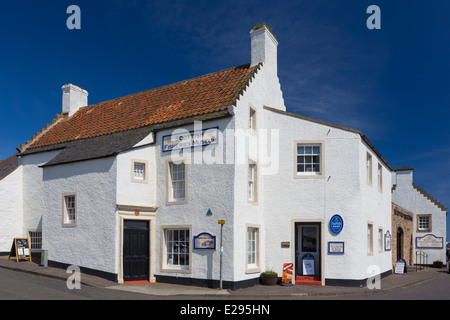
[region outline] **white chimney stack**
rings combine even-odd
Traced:
[[[88,105],[88,91],[85,90],[75,85],[71,84],[67,84],[62,87],[63,95],[63,102],[62,109],[63,113],[68,113],[69,116],[71,116],[77,112],[80,108]]]
[[[267,68],[274,72],[275,77],[277,74],[277,51],[278,43],[273,34],[266,25],[261,25],[253,28],[250,33],[251,37],[251,66],[254,66],[262,62],[265,68]]]

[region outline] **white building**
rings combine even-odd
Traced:
[[[63,87],[63,115],[21,148],[16,181],[22,181],[22,188],[17,188],[19,215],[24,216],[13,233],[1,233],[1,251],[8,251],[13,237],[25,236],[29,230],[42,231],[42,250],[48,250],[49,265],[64,267],[74,264],[80,266],[83,271],[121,282],[139,280],[218,286],[220,275],[220,220],[224,220],[223,231],[223,287],[238,288],[258,283],[261,272],[272,269],[281,276],[284,263],[294,263],[294,281],[322,284],[364,285],[367,278],[378,274],[384,276],[392,273],[391,252],[385,245],[386,236],[391,234],[391,167],[360,131],[286,112],[277,72],[277,40],[265,26],[251,31],[251,63],[162,87],[88,106],[86,90],[70,84]],[[12,204],[0,213],[3,220],[14,225]],[[2,185],[8,183],[4,178],[0,183],[0,196],[9,197]]]
[[[400,225],[393,224],[393,237],[395,237],[395,242],[393,259],[404,259],[411,264],[425,264],[429,265],[436,261],[440,261],[446,264],[446,221],[447,209],[440,203],[415,183],[413,181],[413,175],[414,169],[409,167],[395,169],[393,177],[393,182],[392,201],[395,208],[394,213],[399,212],[409,212],[412,219],[409,219],[409,223]],[[405,259],[408,255],[410,259]]]

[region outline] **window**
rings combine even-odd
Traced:
[[[372,224],[368,224],[367,233],[367,251],[369,255],[373,254],[373,226]]]
[[[253,202],[257,202],[257,164],[255,163],[249,163],[248,170],[248,201]]]
[[[250,272],[258,272],[259,270],[259,229],[258,227],[254,227],[253,226],[247,228],[247,271]]]
[[[422,232],[427,232],[431,231],[431,215],[417,215],[417,231]]]
[[[256,111],[254,109],[250,108],[249,115],[249,129],[252,134],[256,133]]]
[[[372,156],[368,153],[367,152],[366,159],[366,178],[367,184],[372,185]]]
[[[380,254],[382,251],[383,253],[383,230],[384,229],[380,228],[378,230],[378,246]]]
[[[188,270],[190,263],[190,229],[167,229],[164,231],[166,256],[165,259],[165,266],[170,269],[183,269]]]
[[[62,198],[64,199],[63,208],[63,224],[66,225],[72,225],[70,226],[76,225],[77,212],[76,211],[76,196],[74,195],[66,195]]]
[[[30,247],[32,252],[33,251],[40,251],[42,248],[42,231],[38,230],[32,230],[34,231],[29,231]]]
[[[383,190],[383,185],[382,187],[383,182],[382,169],[382,165],[380,164],[378,164],[378,172],[377,170],[378,178],[378,188],[379,192],[382,192]]]
[[[314,144],[316,143],[309,144],[297,143],[296,146],[296,177],[304,175],[309,176],[319,176],[323,175],[322,164],[323,152],[321,143]]]
[[[183,163],[177,164],[169,163],[169,199],[168,197],[169,202],[186,202],[186,165]]]
[[[147,182],[147,162],[143,161],[138,161],[132,160],[132,182],[140,182],[142,183]]]

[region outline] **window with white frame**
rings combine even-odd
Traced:
[[[134,166],[133,177],[135,181],[145,181],[146,179],[146,167],[145,163],[139,162],[134,162]]]
[[[31,251],[40,251],[42,248],[42,231],[40,230],[30,230],[28,233],[30,241],[30,247]]]
[[[377,172],[378,178],[378,188],[379,192],[382,192],[383,190],[383,174],[382,165],[380,164],[378,164],[378,168]]]
[[[369,255],[373,254],[373,225],[369,223],[367,229],[367,252]]]
[[[296,171],[297,175],[322,175],[322,144],[306,144],[298,143],[296,153]]]
[[[183,163],[177,164],[173,163],[169,163],[169,202],[184,202],[186,199],[186,165]]]
[[[382,251],[383,253],[383,230],[384,229],[380,228],[378,230],[378,246],[380,254]]]
[[[249,129],[250,133],[256,133],[256,111],[254,109],[250,108],[249,115]]]
[[[64,196],[64,200],[63,221],[64,225],[75,225],[76,223],[77,218],[76,203],[76,196],[74,195],[66,195]]]
[[[259,267],[259,233],[259,228],[255,227],[248,227],[247,230],[247,269],[254,269]]]
[[[372,156],[368,153],[367,152],[366,159],[366,178],[367,184],[372,185]]]
[[[250,162],[248,166],[248,201],[253,202],[257,202],[257,164],[255,163]]]
[[[431,230],[431,215],[417,215],[417,231],[426,232],[432,231]]]
[[[171,269],[189,269],[190,261],[190,233],[189,229],[164,229],[165,245],[165,267]]]

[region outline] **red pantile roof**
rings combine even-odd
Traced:
[[[258,70],[259,66],[252,67],[244,65],[190,79],[162,87],[142,92],[81,108],[72,116],[61,120],[30,145],[30,149],[120,132],[150,125],[159,124],[196,116],[203,115],[225,110],[233,104],[246,87],[251,79]]]

